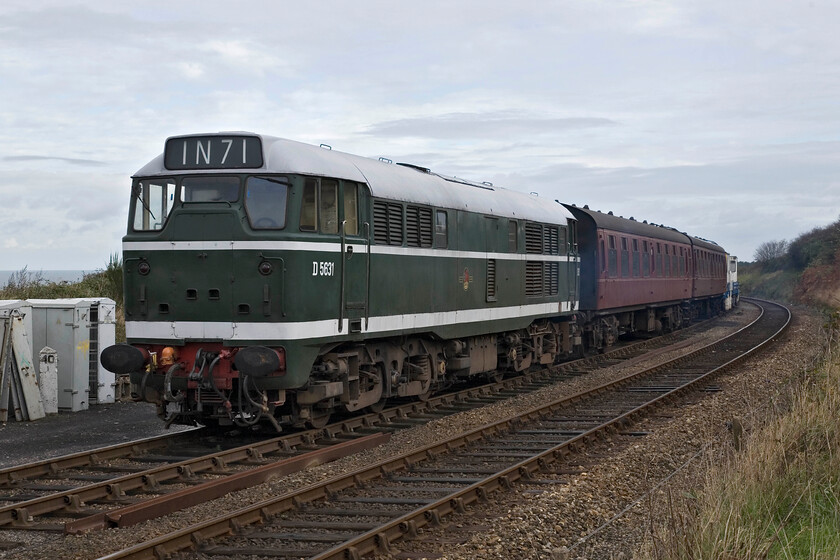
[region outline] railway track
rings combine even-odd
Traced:
[[[685,344],[700,331],[713,327],[716,321],[709,321],[660,337],[624,345],[607,353],[530,372],[522,376],[438,396],[427,401],[401,404],[376,413],[346,418],[318,430],[309,430],[272,438],[254,439],[243,445],[232,446],[232,441],[210,436],[200,430],[147,439],[0,470],[0,527],[75,533],[115,526],[123,526],[166,514],[195,502],[202,493],[206,501],[227,492],[259,484],[267,477],[285,474],[348,454],[375,444],[364,436],[408,428],[452,414],[534,391],[562,380],[583,375],[594,369]]]
[[[221,557],[356,558],[375,551],[387,553],[391,542],[416,535],[423,526],[440,524],[448,514],[463,511],[471,503],[485,499],[492,491],[508,488],[518,480],[556,471],[561,460],[588,442],[611,433],[627,430],[635,419],[689,390],[706,387],[712,376],[738,363],[781,334],[791,321],[788,309],[768,302],[756,302],[763,310],[759,319],[726,338],[668,362],[493,423],[452,438],[262,502],[104,557],[108,560],[125,559],[163,559],[175,554],[178,558]]]

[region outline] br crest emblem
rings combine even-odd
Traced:
[[[475,279],[471,277],[467,268],[465,268],[462,275],[459,278],[459,280],[462,284],[465,291],[469,289],[469,284]]]

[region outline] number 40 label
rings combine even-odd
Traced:
[[[312,276],[333,276],[335,271],[335,262],[322,262],[314,261],[312,271]]]

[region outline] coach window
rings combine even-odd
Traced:
[[[650,277],[650,261],[649,242],[645,240],[642,243],[643,248],[642,257],[642,269],[643,277]]]
[[[447,215],[446,211],[440,210],[435,211],[435,248],[448,248],[448,238]]]
[[[630,276],[630,256],[628,246],[628,241],[626,237],[621,237],[621,276],[626,278]]]
[[[664,269],[662,249],[661,243],[656,243],[656,261],[657,277],[664,277]]]
[[[603,237],[600,241],[600,265],[601,275],[605,275],[607,271],[605,244]]]
[[[134,212],[133,229],[137,231],[157,231],[162,229],[169,214],[174,204],[174,198],[176,185],[173,179],[158,179],[153,181],[141,181],[134,184],[133,193],[136,198]]]
[[[638,239],[633,239],[632,241],[633,253],[632,257],[633,261],[633,277],[641,277],[640,268],[640,259],[639,246]]]
[[[617,277],[618,273],[618,267],[617,263],[618,259],[617,255],[616,240],[615,236],[610,235],[609,238],[608,266],[609,277]]]
[[[358,185],[353,183],[344,183],[343,188],[343,208],[345,225],[344,226],[344,233],[348,235],[358,235],[359,231],[358,206]]]
[[[677,247],[678,246],[674,245],[670,247],[672,248],[671,255],[671,276],[676,276],[679,268],[679,263],[677,255]]]
[[[245,201],[245,207],[249,222],[253,229],[280,229],[285,227],[286,208],[288,185],[285,179],[261,177],[249,177],[246,182]]]

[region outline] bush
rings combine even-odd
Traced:
[[[64,281],[60,282],[50,282],[45,279],[41,271],[31,273],[26,267],[12,274],[4,287],[0,289],[0,299],[45,299],[99,297],[110,298],[116,302],[116,332],[117,342],[125,341],[125,329],[123,309],[123,280],[122,273],[123,265],[120,256],[116,254],[111,256],[108,264],[105,269],[84,275],[81,281],[73,283]]]

